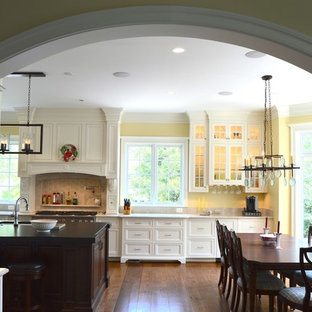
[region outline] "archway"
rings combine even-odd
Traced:
[[[258,50],[285,60],[306,70],[312,72],[312,39],[299,33],[268,22],[245,16],[222,11],[198,8],[175,6],[141,6],[92,12],[74,16],[42,25],[11,38],[0,43],[0,78],[11,72],[19,69],[43,58],[78,46],[99,41],[142,36],[180,36],[214,40],[243,46]]]

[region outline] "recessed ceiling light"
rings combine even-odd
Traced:
[[[84,99],[78,99],[78,101],[83,102],[84,102]]]
[[[169,90],[168,91],[169,96],[170,95],[174,95],[176,93],[175,90],[171,90],[173,89]]]
[[[70,72],[64,72],[64,75],[67,76],[72,76],[72,73]]]
[[[229,91],[221,91],[217,93],[220,95],[225,96],[227,96],[234,94],[233,93]]]
[[[246,57],[251,58],[260,58],[266,56],[266,54],[255,50],[251,51],[250,51],[245,54]]]
[[[185,51],[185,49],[181,47],[177,47],[173,49],[172,48],[172,52],[178,54],[186,52]]]
[[[131,75],[127,72],[115,72],[112,74],[116,77],[121,78],[125,78],[130,76]]]

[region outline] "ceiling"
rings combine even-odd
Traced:
[[[264,83],[261,77],[267,74],[274,76],[271,81],[272,105],[283,106],[298,104],[312,103],[312,74],[286,62],[268,55],[263,55],[259,58],[249,58],[244,55],[252,50],[242,47],[210,40],[176,37],[141,37],[104,41],[78,47],[48,57],[17,71],[40,71],[46,74],[46,78],[32,78],[31,107],[80,108],[120,107],[129,112],[184,112],[190,110],[211,110],[258,111],[263,109],[264,99]],[[2,94],[2,111],[12,111],[18,107],[27,107],[28,78],[22,77],[5,77],[2,83],[4,90]],[[186,52],[178,54],[171,52],[174,47],[183,47]],[[128,77],[117,77],[112,74],[118,72],[129,73]],[[232,95],[220,95],[219,92],[230,92]]]

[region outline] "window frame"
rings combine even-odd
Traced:
[[[291,187],[291,213],[290,217],[291,229],[291,234],[299,238],[303,238],[303,227],[300,221],[303,220],[303,208],[302,204],[303,200],[302,170],[294,170],[294,176],[296,180],[296,187]],[[300,123],[298,124],[289,124],[290,130],[290,139],[291,137],[290,146],[290,155],[293,155],[295,160],[295,164],[300,167],[302,166],[301,164],[302,160],[301,155],[300,144],[301,134],[305,132],[312,132],[312,123]]]
[[[132,206],[137,207],[187,207],[188,167],[188,137],[137,137],[127,136],[125,137],[121,137],[120,177],[120,193],[119,202],[120,206],[123,206],[123,200],[126,196],[125,194],[127,187],[126,188],[127,179],[127,146],[135,144],[140,145],[148,144],[171,145],[181,145],[182,149],[182,159],[181,174],[182,178],[181,197],[181,202],[177,204],[171,204],[167,203],[163,204],[153,204],[143,203],[142,205],[137,203],[132,203]],[[154,170],[152,170],[152,179],[155,179]],[[152,163],[152,168],[154,165]]]
[[[17,168],[16,175],[19,180],[20,180],[18,169],[19,162],[19,158],[17,154],[4,154],[7,159],[9,159],[9,163],[10,163],[9,167],[9,171],[5,173],[8,174],[8,190],[10,191],[11,188],[10,177],[12,173],[15,173],[15,171],[11,171],[11,167],[12,159],[13,158],[17,160]],[[18,135],[13,135],[12,137],[11,135],[10,145],[12,145],[12,143],[15,145],[19,146],[19,139]],[[16,200],[16,199],[9,200],[5,200],[0,198],[0,204],[3,205],[10,204],[14,204]],[[20,187],[20,185],[21,181],[19,184],[19,189]],[[5,172],[0,171],[2,173],[4,173]],[[4,157],[2,156],[0,156],[0,157]]]

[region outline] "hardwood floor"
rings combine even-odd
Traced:
[[[96,312],[167,312],[229,312],[228,304],[223,295],[221,295],[217,286],[220,269],[220,265],[215,263],[206,263],[188,262],[187,264],[156,262],[144,262],[120,264],[119,262],[109,262],[110,282],[109,286],[105,291],[103,295],[99,306]],[[262,296],[261,301],[257,300],[257,312],[268,312],[268,300],[267,296]]]

